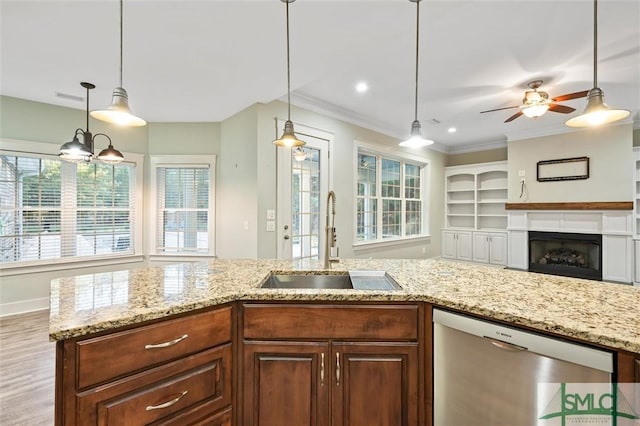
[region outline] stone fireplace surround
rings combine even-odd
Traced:
[[[602,280],[623,283],[633,283],[633,238],[632,203],[620,202],[622,203],[522,203],[506,205],[508,220],[507,228],[508,236],[508,267],[516,269],[529,270],[528,238],[528,231],[534,231],[597,234],[602,234]]]

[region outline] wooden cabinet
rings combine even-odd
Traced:
[[[90,336],[58,342],[57,384],[56,401],[56,425],[120,425],[173,424],[186,425],[195,424],[221,410],[231,407],[232,358],[231,335],[231,307],[226,307],[145,325],[102,336]]]
[[[472,233],[463,231],[452,231],[446,230],[443,231],[442,246],[443,244],[442,253],[442,257],[446,258],[472,261]]]
[[[495,232],[490,233],[486,232],[473,232],[473,260],[476,262],[480,262],[501,265],[507,265],[507,234]]]
[[[418,322],[423,315],[421,305],[284,305],[245,304],[243,319],[243,388],[241,424],[249,426],[312,425],[382,425],[416,425],[424,423],[422,385]]]

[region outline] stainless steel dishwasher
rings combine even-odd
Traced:
[[[458,314],[436,309],[433,313],[434,331],[434,426],[531,426],[548,423],[540,421],[538,383],[611,383],[613,368],[613,357],[611,353],[531,333]]]

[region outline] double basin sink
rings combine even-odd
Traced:
[[[273,273],[267,277],[266,281],[262,284],[261,288],[286,289],[342,289],[365,290],[400,290],[402,289],[395,280],[384,271],[362,271],[358,270],[345,273]]]

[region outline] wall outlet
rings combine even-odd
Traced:
[[[275,232],[276,228],[276,222],[273,220],[267,220],[266,223],[266,231],[269,232]]]
[[[518,172],[518,176],[521,177],[525,177],[525,170],[519,170]]]
[[[244,221],[243,224],[243,229],[245,230],[249,230],[249,223],[248,221]]]

